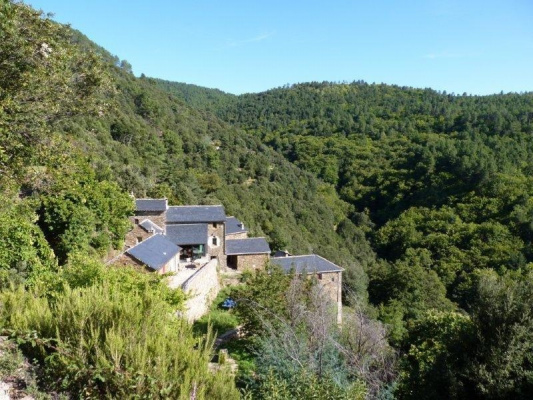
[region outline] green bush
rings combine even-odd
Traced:
[[[193,391],[198,399],[229,399],[238,397],[230,371],[209,372],[208,367],[213,341],[212,336],[198,338],[194,336],[190,325],[172,315],[172,308],[154,291],[133,290],[125,292],[108,283],[98,283],[88,287],[73,289],[67,287],[64,293],[53,301],[20,288],[3,292],[0,296],[0,315],[4,328],[19,340],[26,355],[35,360],[42,366],[43,382],[52,390],[69,393],[75,397],[92,398],[164,398],[189,399]]]

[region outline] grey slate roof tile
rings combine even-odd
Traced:
[[[324,258],[315,254],[309,255],[290,256],[282,257],[275,257],[270,260],[271,264],[280,266],[287,273],[294,269],[296,274],[300,274],[305,271],[308,274],[316,273],[339,272],[345,271],[344,269]]]
[[[166,223],[207,223],[224,222],[226,218],[224,209],[222,205],[215,205],[213,206],[172,206],[168,208],[166,216]]]
[[[243,223],[236,218],[232,216],[226,218],[226,235],[238,233],[248,232],[248,230],[244,227]]]
[[[190,245],[207,244],[208,231],[208,227],[206,223],[201,224],[185,224],[167,225],[166,230],[166,237],[172,242],[177,245]]]
[[[159,270],[175,256],[180,252],[181,248],[177,246],[164,237],[163,235],[157,234],[141,242],[135,246],[127,250],[125,252],[154,270]]]
[[[167,210],[167,199],[136,199],[135,201],[136,207],[136,211],[141,212],[155,211],[159,212]]]
[[[240,239],[226,240],[226,254],[230,255],[261,254],[270,253],[270,248],[265,238],[247,238],[245,239]]]
[[[153,232],[159,234],[165,233],[164,232],[164,230],[152,221],[150,219],[146,219],[138,224],[148,232]]]

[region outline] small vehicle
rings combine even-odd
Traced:
[[[235,307],[236,307],[237,304],[236,301],[231,298],[227,298],[222,302],[221,307],[225,309],[231,309]]]

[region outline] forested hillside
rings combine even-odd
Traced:
[[[341,199],[353,206],[350,216],[353,223],[363,228],[380,260],[368,267],[370,302],[379,309],[380,318],[390,325],[391,340],[410,355],[405,357],[406,376],[400,386],[402,395],[428,398],[525,396],[531,389],[529,352],[533,345],[529,312],[520,309],[531,293],[533,218],[533,93],[476,96],[440,93],[432,90],[370,84],[360,81],[349,84],[319,83],[300,84],[213,102],[200,90],[195,94],[189,86],[187,95],[231,124],[254,135],[296,165],[335,187]],[[183,86],[159,83],[159,87],[175,92]],[[467,348],[455,349],[461,341],[468,344]],[[503,362],[512,353],[513,361]]]
[[[385,85],[316,83],[301,84],[260,93],[235,96],[215,90],[132,75],[130,63],[112,55],[77,32],[24,5],[6,0],[0,0],[0,293],[0,332],[16,342],[20,351],[38,366],[38,390],[81,398],[184,398],[229,399],[240,397],[233,377],[227,369],[207,370],[213,347],[213,334],[195,333],[191,326],[171,316],[183,307],[183,292],[169,289],[157,276],[102,265],[106,256],[121,248],[133,207],[131,195],[167,197],[170,204],[224,204],[227,213],[243,220],[255,236],[266,235],[272,249],[286,249],[294,253],[315,252],[343,266],[347,320],[343,327],[326,323],[324,303],[311,280],[308,285],[272,271],[255,275],[233,295],[249,298],[269,312],[245,305],[236,310],[250,335],[255,369],[239,381],[246,396],[270,399],[295,398],[410,398],[527,399],[533,397],[533,316],[530,311],[533,298],[533,93],[477,97]]]
[[[287,161],[258,138],[228,124],[208,112],[195,109],[157,87],[151,80],[133,77],[129,63],[114,57],[79,33],[54,22],[23,4],[0,0],[0,234],[0,327],[2,334],[16,338],[25,354],[41,366],[40,388],[83,397],[159,397],[188,398],[193,391],[198,398],[234,398],[237,394],[233,380],[225,369],[211,375],[206,371],[212,347],[211,335],[195,337],[189,325],[171,320],[170,313],[183,307],[183,295],[179,290],[169,291],[158,279],[133,271],[102,267],[101,260],[114,249],[121,249],[133,207],[130,192],[137,196],[167,196],[170,204],[224,204],[228,215],[234,214],[245,222],[254,235],[266,235],[273,249],[287,248],[301,252],[318,252],[346,266],[351,285],[364,299],[367,281],[362,267],[376,259],[360,228],[346,218],[351,206],[339,199],[333,187]],[[159,332],[158,340],[146,335],[147,330]],[[123,341],[126,331],[132,341]]]

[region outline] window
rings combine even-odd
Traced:
[[[322,273],[319,273],[318,275],[318,279],[321,280],[322,280]]]
[[[212,240],[212,242],[213,246],[217,246],[218,244],[218,239],[217,237],[213,237]]]
[[[215,228],[217,228],[217,223],[213,223],[213,228],[217,229]]]
[[[135,217],[134,222],[137,226],[139,224],[139,220],[140,219],[136,218]]]
[[[138,236],[137,239],[137,243],[138,243],[142,242],[143,238],[140,236]]]
[[[335,277],[333,275],[331,278],[332,283],[333,282],[335,281]]]

